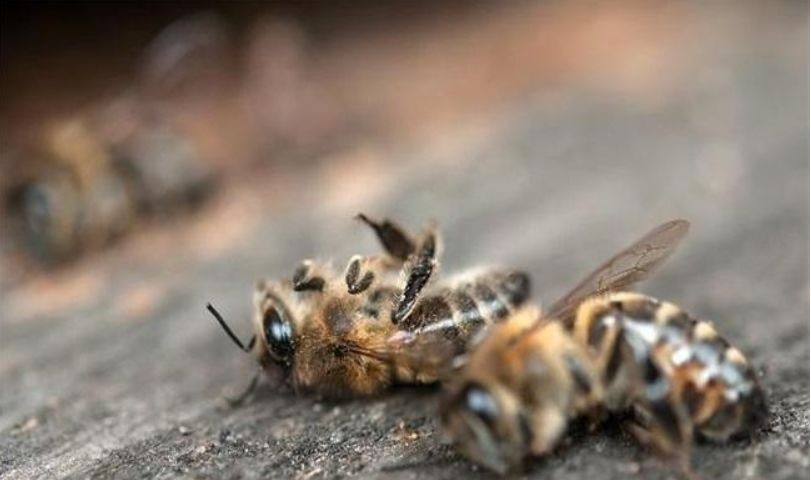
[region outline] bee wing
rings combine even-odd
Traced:
[[[220,85],[210,84],[215,76],[228,69],[228,59],[229,51],[232,46],[232,40],[224,20],[216,14],[205,12],[192,14],[177,20],[162,30],[146,48],[140,71],[140,86],[151,94],[166,95],[176,94],[180,91],[188,90],[191,83],[215,88]]]
[[[567,326],[573,322],[577,307],[587,298],[626,288],[649,277],[672,253],[688,232],[690,223],[686,220],[676,219],[659,225],[632,244],[611,258],[590,274],[568,293],[553,304],[548,311],[544,312],[544,318],[561,320]]]
[[[360,345],[356,343],[343,343],[343,348],[350,353],[375,359],[393,366],[398,369],[410,372],[422,382],[430,382],[434,380],[442,380],[448,377],[455,364],[456,352],[450,342],[440,337],[421,335],[416,335],[411,332],[400,330],[382,342],[372,344]]]
[[[415,335],[411,332],[399,331],[389,338],[387,342],[396,358],[398,364],[416,373],[423,378],[432,378],[442,382],[448,378],[454,369],[459,358],[459,352],[450,341],[440,336],[428,335]]]

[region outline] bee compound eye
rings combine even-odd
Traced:
[[[263,320],[263,326],[266,342],[271,354],[279,360],[288,361],[293,354],[294,350],[293,330],[292,326],[288,320],[283,316],[278,309],[274,307],[270,307],[265,313]]]

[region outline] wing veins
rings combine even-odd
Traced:
[[[573,322],[574,311],[580,303],[590,297],[605,294],[637,283],[649,277],[674,252],[676,247],[689,231],[689,222],[682,220],[674,220],[661,224],[615,255],[587,276],[569,292],[551,306],[547,314],[544,315],[545,319],[558,319],[569,326]],[[625,264],[633,262],[630,266],[623,268]]]

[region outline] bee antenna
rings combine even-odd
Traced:
[[[246,346],[239,340],[217,310],[208,302],[206,306],[208,310],[214,317],[233,342],[242,350],[249,353],[253,348],[256,340],[256,335],[253,335]]]

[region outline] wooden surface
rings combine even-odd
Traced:
[[[254,368],[253,360],[237,351],[205,312],[205,303],[212,300],[242,335],[249,333],[251,287],[258,277],[290,275],[301,257],[318,256],[343,264],[350,254],[376,250],[372,236],[351,217],[359,211],[389,216],[415,228],[430,218],[440,221],[445,237],[444,272],[490,262],[520,267],[534,275],[534,298],[549,302],[609,255],[657,223],[677,216],[692,220],[693,230],[682,248],[641,291],[677,303],[698,317],[713,319],[721,332],[749,356],[760,374],[771,408],[770,422],[750,440],[724,445],[700,445],[695,451],[695,467],[703,478],[807,478],[809,463],[809,228],[808,43],[807,6],[799,3],[730,16],[717,6],[688,33],[678,68],[662,64],[666,78],[655,77],[645,96],[606,90],[598,83],[544,90],[419,142],[396,145],[362,144],[320,162],[307,173],[258,177],[227,190],[207,211],[167,232],[153,229],[117,249],[3,293],[0,320],[0,478],[331,478],[351,475],[366,478],[449,478],[486,476],[444,446],[435,419],[436,389],[399,389],[381,398],[335,404],[302,397],[264,383],[249,403],[234,410],[222,407],[222,390],[243,388]],[[528,477],[563,479],[675,478],[675,474],[613,425],[593,435],[574,431],[555,454],[531,464]]]

